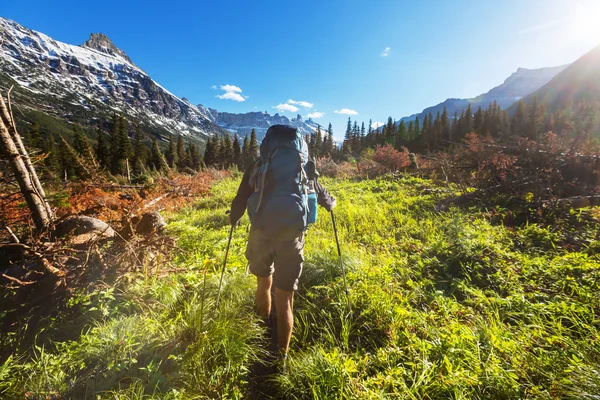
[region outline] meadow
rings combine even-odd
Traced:
[[[254,308],[255,277],[246,274],[245,246],[248,224],[246,215],[234,232],[219,310],[215,308],[218,282],[229,231],[226,214],[241,176],[217,181],[209,194],[190,206],[168,215],[168,234],[175,238],[177,247],[169,257],[157,259],[102,285],[78,292],[32,348],[17,351],[0,365],[0,398],[196,399],[215,398],[369,399],[600,399],[600,246],[595,227],[582,216],[598,210],[574,210],[564,219],[543,223],[531,209],[532,222],[506,226],[499,217],[508,210],[473,206],[437,212],[435,206],[442,196],[453,195],[431,181],[411,176],[390,176],[369,180],[323,178],[322,183],[339,201],[335,210],[353,311],[348,310],[330,216],[321,208],[318,222],[307,231],[304,270],[295,303],[295,324],[287,373],[257,380],[253,367],[266,357],[268,343]],[[71,330],[71,337],[64,339],[52,333]],[[4,340],[18,349],[19,337]]]

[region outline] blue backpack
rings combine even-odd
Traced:
[[[264,237],[279,240],[293,239],[301,235],[306,228],[309,208],[308,203],[308,180],[304,168],[309,158],[308,153],[308,147],[304,139],[297,129],[284,125],[273,125],[268,130],[260,146],[260,157],[255,164],[249,182],[256,190],[247,201],[248,214],[253,227],[259,230]]]

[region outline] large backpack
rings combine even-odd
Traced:
[[[268,130],[260,146],[260,157],[255,164],[249,183],[255,188],[255,192],[249,197],[247,204],[248,212],[252,226],[259,230],[264,237],[280,240],[292,239],[297,237],[303,232],[307,225],[308,200],[307,191],[307,178],[304,167],[308,159],[308,147],[302,135],[294,128],[284,125],[273,125]]]

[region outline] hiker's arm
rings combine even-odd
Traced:
[[[231,224],[236,224],[243,215],[246,209],[247,201],[250,196],[254,191],[253,187],[249,184],[249,180],[252,170],[252,166],[250,166],[245,171],[241,182],[237,192],[236,196],[233,201],[231,207],[230,220]]]
[[[336,200],[317,180],[315,183],[315,190],[317,194],[317,201],[320,206],[324,207],[327,211],[331,211],[335,208],[336,204]]]

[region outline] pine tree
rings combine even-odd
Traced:
[[[169,138],[169,144],[164,154],[166,160],[170,168],[175,168],[178,162],[177,151],[175,141],[173,136],[172,134]]]
[[[178,170],[182,171],[187,167],[189,166],[188,154],[187,154],[182,136],[179,133],[176,146],[177,161],[176,163]]]
[[[405,122],[401,120],[399,125],[397,134],[396,139],[395,148],[399,150],[402,146],[408,143],[408,133]]]
[[[442,140],[449,141],[450,141],[451,137],[451,127],[448,114],[446,107],[444,107],[442,112],[440,124],[441,124],[441,136]]]
[[[253,162],[259,155],[259,147],[256,134],[254,127],[251,132],[250,142],[249,149],[249,154],[250,162]]]
[[[78,153],[62,136],[60,139],[59,157],[61,169],[68,178],[72,178],[76,177],[83,178],[88,178],[92,176],[90,171],[82,157]]]
[[[414,123],[414,132],[415,136],[413,139],[421,135],[421,131],[419,117],[417,116]]]
[[[160,148],[158,141],[156,137],[154,137],[152,143],[150,159],[152,166],[156,171],[165,173],[170,171],[169,166]]]
[[[511,135],[519,137],[524,137],[525,135],[527,119],[527,114],[525,104],[521,99],[517,105],[516,109],[510,124],[511,126]]]
[[[473,132],[473,115],[472,111],[471,104],[469,103],[465,112],[464,118],[463,129],[464,134],[470,133]]]
[[[409,121],[407,132],[408,142],[411,142],[416,136],[415,132],[414,123],[413,121]]]
[[[214,140],[212,136],[209,136],[207,139],[204,152],[203,160],[206,167],[212,167],[214,166],[216,157],[215,158]]]
[[[233,152],[233,165],[235,165],[239,170],[243,169],[242,160],[242,152],[240,142],[238,136],[239,135],[234,135],[233,144],[232,142]]]
[[[101,168],[109,169],[110,165],[110,161],[111,157],[110,158],[109,148],[105,142],[105,133],[102,129],[99,123],[96,130],[97,141],[96,152],[96,156],[99,164]]]
[[[242,160],[242,164],[240,168],[240,169],[244,170],[248,167],[250,163],[249,150],[249,139],[247,134],[246,134],[243,141],[241,158]]]
[[[61,172],[60,160],[54,136],[50,133],[47,137],[43,145],[43,151],[47,156],[44,162],[45,165],[48,170],[60,176]]]
[[[87,138],[81,127],[77,125],[73,125],[74,138],[73,147],[78,154],[82,158],[96,168],[98,165],[93,150],[87,139]]]
[[[543,120],[543,113],[542,108],[539,104],[536,96],[535,95],[532,102],[529,107],[528,120],[526,134],[529,139],[535,140],[540,132],[542,126]]]
[[[187,151],[190,166],[194,171],[198,171],[202,168],[202,163],[200,155],[198,149],[196,145],[192,143],[191,142],[188,146]]]
[[[233,165],[233,161],[234,153],[233,145],[230,134],[226,133],[222,140],[220,152],[220,158],[224,169],[229,169]]]
[[[38,149],[42,147],[43,143],[41,135],[41,131],[39,123],[36,120],[29,128],[25,137],[25,144],[29,147]]]
[[[143,137],[141,129],[139,125],[137,125],[133,142],[133,152],[132,163],[133,171],[135,175],[142,175],[145,171],[145,167],[147,155],[147,149],[143,142]]]

